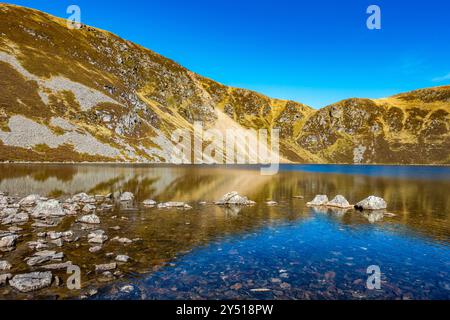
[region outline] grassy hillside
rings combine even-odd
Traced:
[[[450,87],[424,89],[380,100],[358,99],[345,100],[317,111],[301,103],[273,99],[252,91],[228,87],[194,73],[172,61],[138,45],[122,39],[108,32],[87,26],[77,30],[67,29],[66,21],[35,10],[0,3],[0,144],[0,161],[121,161],[166,162],[170,156],[169,136],[177,127],[192,130],[194,122],[202,121],[206,127],[221,130],[227,128],[280,129],[282,161],[322,163],[401,163],[450,164]]]

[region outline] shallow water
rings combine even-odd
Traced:
[[[61,278],[62,285],[27,294],[20,294],[9,287],[0,288],[0,298],[77,298],[93,289],[100,291],[91,298],[102,299],[381,299],[450,299],[450,167],[346,166],[282,165],[279,175],[262,177],[257,167],[196,167],[93,165],[32,165],[0,164],[0,190],[21,196],[33,193],[63,199],[81,191],[92,195],[128,191],[136,195],[135,203],[126,207],[117,205],[112,212],[98,213],[102,222],[96,229],[105,229],[110,239],[116,236],[137,240],[127,246],[108,240],[100,252],[90,253],[86,233],[73,218],[67,218],[55,229],[41,230],[31,227],[31,222],[23,226],[22,238],[15,251],[0,254],[0,259],[13,263],[12,274],[32,271],[22,260],[33,253],[25,243],[36,239],[36,232],[73,230],[81,239],[54,250],[65,252],[65,260],[82,267],[82,290],[68,290],[63,284],[67,276],[64,272],[53,272]],[[353,203],[373,194],[383,197],[389,204],[388,212],[395,215],[380,219],[351,210],[345,211],[306,208],[305,204],[317,194],[327,194],[330,198],[340,193]],[[111,281],[94,272],[94,265],[114,261],[106,253],[127,254],[133,261],[118,266],[121,274]],[[257,202],[256,206],[239,208],[219,207],[211,203],[229,191],[237,191]],[[186,201],[192,206],[192,210],[145,208],[139,203],[148,198],[158,201]],[[382,273],[381,290],[366,289],[367,267],[378,264]],[[118,289],[131,283],[135,291],[124,294]],[[278,201],[278,205],[272,207],[264,204],[268,200]],[[119,226],[121,230],[111,230],[112,226]]]

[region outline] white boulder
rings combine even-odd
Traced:
[[[158,208],[161,209],[173,208],[188,209],[192,209],[192,207],[184,202],[165,202],[167,203],[162,203],[158,204]]]
[[[387,209],[387,204],[385,200],[379,197],[373,196],[371,196],[359,202],[355,205],[355,208],[359,210],[382,210]]]
[[[100,219],[97,215],[93,214],[89,215],[87,215],[81,216],[78,220],[78,222],[89,224],[100,224]]]
[[[354,207],[347,201],[347,200],[344,196],[340,195],[337,195],[337,196],[326,204],[327,206],[345,209]]]
[[[108,237],[103,230],[98,230],[91,232],[88,236],[88,241],[89,243],[98,244],[102,244],[109,239],[108,238]]]
[[[255,204],[255,202],[248,199],[247,197],[239,195],[238,192],[234,191],[224,195],[221,199],[215,202],[215,204],[220,205],[251,205]]]
[[[16,275],[8,282],[11,286],[20,291],[25,293],[41,289],[50,286],[52,281],[52,272],[34,272],[32,273]]]
[[[49,200],[47,201],[43,201],[38,203],[36,207],[31,211],[31,216],[35,218],[41,218],[52,217],[65,216],[65,213],[59,201],[55,200]]]

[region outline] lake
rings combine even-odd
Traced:
[[[27,243],[38,239],[37,233],[44,231],[73,231],[80,239],[51,249],[65,254],[64,261],[70,261],[81,268],[82,290],[68,290],[64,283],[68,276],[64,270],[52,272],[61,280],[58,285],[30,293],[19,293],[9,286],[0,287],[0,299],[43,299],[88,297],[92,299],[450,299],[450,167],[295,165],[282,165],[278,174],[273,176],[262,176],[256,166],[226,166],[100,165],[1,164],[0,169],[0,190],[17,197],[33,194],[63,200],[81,191],[96,196],[127,191],[135,194],[135,202],[125,204],[115,203],[111,211],[97,213],[102,222],[93,228],[104,230],[109,238],[99,252],[91,253],[87,237],[89,229],[76,222],[76,217],[66,217],[56,227],[43,229],[32,225],[32,220],[19,226],[21,238],[13,252],[0,252],[0,260],[7,260],[13,265],[9,273],[16,274],[40,270],[29,267],[23,259],[33,254]],[[353,204],[373,194],[387,200],[389,215],[381,216],[353,210],[335,210],[307,207],[305,203],[318,194],[326,194],[330,199],[339,194],[343,195]],[[257,203],[253,206],[227,208],[213,204],[229,191],[236,191]],[[146,198],[160,202],[183,201],[193,207],[189,210],[148,208],[141,204]],[[107,277],[95,272],[95,265],[113,262],[117,254],[128,255],[131,259],[126,263],[119,263],[112,276]],[[368,266],[378,266],[381,272],[380,289],[371,290],[366,286]],[[112,241],[115,237],[132,239],[131,244]],[[266,205],[267,200],[279,202],[276,206]],[[6,231],[10,226],[0,226],[0,231]]]

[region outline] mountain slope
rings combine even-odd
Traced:
[[[413,164],[450,164],[450,86],[434,88],[419,90],[384,99],[373,100],[367,99],[348,99],[322,109],[311,116],[303,127],[302,132],[297,139],[299,145],[313,153],[317,154],[327,162],[348,163],[390,163]]]
[[[340,102],[317,111],[303,104],[270,98],[252,91],[228,87],[189,71],[176,63],[138,45],[122,39],[108,32],[86,26],[77,31],[66,28],[66,21],[35,10],[0,3],[0,135],[0,161],[105,161],[168,162],[171,155],[170,134],[179,128],[192,130],[195,122],[200,120],[206,127],[223,131],[228,128],[239,129],[280,129],[282,161],[311,163],[450,163],[450,87],[426,89],[381,100],[353,99]]]

